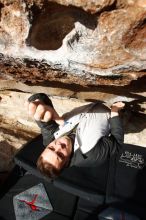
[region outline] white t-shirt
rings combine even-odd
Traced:
[[[110,111],[107,107],[102,104],[97,102],[98,103],[93,103],[85,107],[82,111],[76,115],[66,120],[65,121],[64,125],[60,127],[58,131],[54,133],[55,139],[56,139],[62,136],[66,135],[76,128],[76,132],[74,146],[74,151],[76,151],[79,147],[84,155],[87,152],[92,149],[101,137],[109,134],[110,129],[108,120],[110,116]]]

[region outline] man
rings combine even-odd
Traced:
[[[111,114],[109,109],[103,105],[96,103],[89,105],[80,113],[74,116],[67,120],[62,117],[60,117],[53,107],[51,100],[50,100],[46,94],[39,93],[30,97],[27,104],[29,113],[36,121],[41,130],[43,136],[44,144],[46,148],[40,156],[37,163],[38,168],[46,175],[52,178],[58,175],[63,168],[67,166],[76,164],[78,166],[86,166],[86,164],[92,163],[93,164],[98,161],[99,163],[107,157],[108,153],[115,152],[123,141],[123,132],[119,117],[119,110],[124,107],[124,103],[120,102],[114,103],[111,108]],[[111,136],[109,136],[109,132],[111,132]]]

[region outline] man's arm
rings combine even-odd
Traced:
[[[124,133],[123,128],[120,117],[119,116],[119,111],[124,108],[125,104],[122,102],[118,102],[114,103],[111,107],[111,116],[109,120],[110,120],[111,134],[116,140],[119,143],[123,143],[124,141]]]
[[[64,122],[63,118],[59,116],[57,112],[55,110],[51,101],[47,95],[42,93],[39,93],[32,95],[28,100],[26,104],[27,106],[29,115],[34,118],[38,126],[40,127],[43,138],[43,142],[46,147],[54,138],[54,132],[58,129],[58,125],[63,124]]]
[[[84,165],[82,164],[85,167],[87,162],[88,166],[89,164],[95,167],[96,163],[103,163],[103,161],[107,160],[111,154],[113,154],[117,151],[119,150],[120,146],[123,142],[124,138],[124,134],[121,121],[119,117],[119,112],[123,107],[124,109],[125,104],[121,102],[116,102],[118,103],[114,103],[111,107],[111,118],[109,119],[111,130],[111,136],[105,136],[100,139],[94,147],[94,148],[89,151],[86,155],[88,159],[87,159],[84,163]],[[88,164],[87,161],[87,160],[88,160]]]

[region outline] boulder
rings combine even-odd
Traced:
[[[90,85],[113,84],[120,84],[125,85],[138,78],[146,75],[145,71],[146,67],[146,45],[145,41],[146,29],[145,21],[146,17],[145,1],[131,1],[122,7],[122,0],[111,8],[104,5],[113,5],[114,1],[94,1],[90,2],[84,1],[57,1],[59,4],[51,2],[35,1],[27,2],[19,1],[2,1],[1,8],[0,50],[1,52],[0,63],[3,78],[9,78],[27,81],[34,76],[35,80],[44,81],[62,81],[68,84],[75,81],[78,84]],[[92,14],[83,10],[85,4],[87,6],[94,5],[98,9],[101,4],[103,8],[99,13]],[[82,8],[70,6],[71,5],[77,6],[78,3]]]

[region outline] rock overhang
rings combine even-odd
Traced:
[[[55,1],[62,4],[47,1],[26,1],[25,3],[21,1],[12,1],[8,4],[1,6],[1,37],[0,46],[2,55],[1,60],[1,69],[4,73],[5,77],[19,78],[15,71],[9,71],[5,69],[3,63],[14,68],[18,65],[22,68],[22,81],[29,77],[25,72],[31,72],[26,69],[32,70],[32,75],[36,75],[38,80],[49,80],[64,81],[68,83],[76,82],[78,84],[91,85],[116,84],[125,85],[138,78],[145,75],[146,64],[145,53],[146,49],[145,41],[146,27],[145,23],[146,15],[146,11],[144,7],[133,5],[128,6],[124,8],[116,8],[115,1],[106,1],[109,7],[107,11],[99,10],[99,3],[98,6],[98,12],[91,14],[90,10],[93,12],[91,5],[86,2],[89,8],[87,13],[84,9],[85,4],[81,1],[83,9],[72,6],[63,6],[69,4],[69,1]],[[80,6],[74,2],[72,3],[76,6]],[[101,1],[103,5],[106,3]]]

